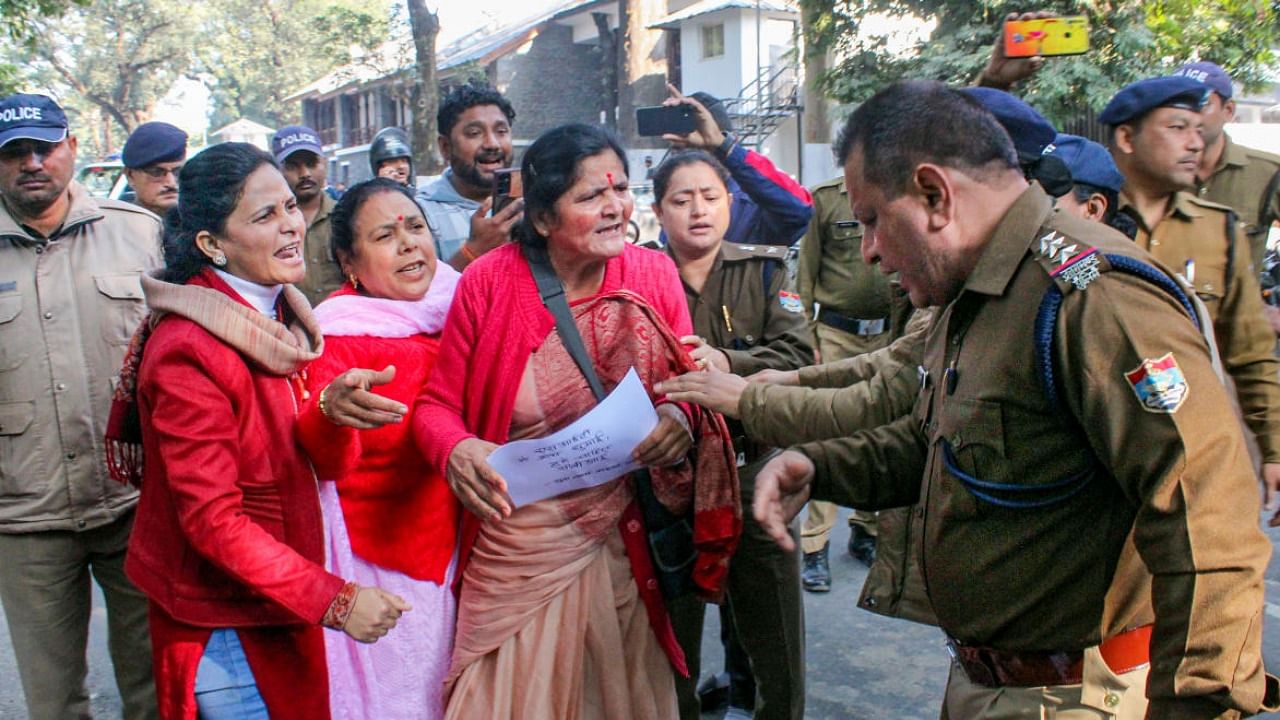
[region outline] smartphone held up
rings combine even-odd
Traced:
[[[499,212],[514,200],[522,197],[522,177],[519,168],[505,168],[494,171],[492,214],[496,215]]]
[[[690,105],[684,103],[673,105],[642,107],[636,109],[637,133],[641,136],[660,136],[665,134],[686,135],[697,129],[697,121],[694,108]]]
[[[1006,21],[1003,29],[1005,56],[1011,58],[1023,58],[1039,56],[1059,56],[1085,54],[1089,49],[1089,29],[1087,16],[1068,16]]]

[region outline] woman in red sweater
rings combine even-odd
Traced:
[[[437,260],[426,220],[407,187],[383,177],[351,187],[333,211],[331,245],[349,281],[314,310],[325,339],[325,353],[307,369],[312,399],[302,408],[297,437],[316,465],[325,520],[329,571],[396,592],[415,608],[401,619],[396,633],[371,646],[332,633],[326,637],[332,715],[337,720],[440,718],[443,710],[441,692],[451,650],[455,602],[449,587],[457,539],[459,505],[440,474],[426,465],[402,416],[425,385],[436,358],[439,337],[459,276],[456,270]]]
[[[319,329],[304,296],[289,284],[302,280],[304,222],[292,192],[271,156],[250,145],[226,142],[199,153],[181,171],[179,205],[168,215],[164,246],[165,268],[158,278],[143,276],[143,286],[152,315],[131,343],[108,426],[109,461],[115,478],[143,483],[125,571],[151,601],[150,621],[160,716],[167,719],[275,718],[315,719],[329,717],[322,624],[368,643],[386,634],[406,607],[400,598],[374,587],[363,587],[323,568],[322,526],[313,468],[293,440],[297,407],[306,400],[305,369],[323,350]]]
[[[546,132],[527,149],[521,165],[526,207],[518,242],[491,251],[467,268],[450,313],[434,374],[414,408],[413,429],[430,465],[443,472],[468,511],[464,523],[457,631],[448,682],[447,718],[592,720],[659,720],[676,716],[673,671],[686,672],[650,560],[633,485],[626,475],[594,487],[514,507],[506,492],[508,478],[499,477],[486,459],[498,443],[553,434],[591,409],[596,400],[557,332],[533,279],[527,257],[543,248],[563,286],[582,340],[605,390],[612,390],[632,367],[646,387],[694,366],[675,337],[691,333],[688,311],[674,264],[662,254],[627,244],[624,237],[632,207],[624,151],[606,130],[586,125],[567,125]],[[660,422],[632,455],[650,470],[654,495],[677,516],[692,510],[694,543],[700,550],[692,577],[705,597],[718,597],[741,523],[732,449],[721,418],[670,403],[651,394]]]

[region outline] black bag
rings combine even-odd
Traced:
[[[695,588],[692,575],[697,554],[693,541],[692,510],[682,516],[672,513],[654,496],[650,474],[646,468],[633,473],[635,491],[645,527],[650,553],[660,590],[668,602],[693,592]],[[523,250],[529,263],[543,302],[555,319],[557,331],[564,345],[586,379],[598,402],[606,396],[570,311],[562,284],[551,265],[545,249],[525,246]]]

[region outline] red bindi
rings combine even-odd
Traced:
[[[614,184],[613,176],[611,172],[607,172],[606,174],[608,185],[611,186]]]
[[[403,222],[404,218],[404,216],[402,215],[397,215],[397,222]]]

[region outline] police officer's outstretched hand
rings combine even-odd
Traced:
[[[1274,511],[1267,525],[1273,527],[1280,526],[1280,463],[1264,463],[1262,467],[1263,501],[1264,509],[1268,511]]]
[[[739,405],[741,397],[748,383],[746,379],[734,374],[720,371],[713,365],[709,365],[707,370],[702,372],[691,372],[662,382],[655,386],[655,391],[666,395],[675,402],[689,402],[735,419],[740,416]]]
[[[744,379],[749,383],[769,384],[787,386],[800,386],[799,370],[781,370],[766,368],[748,376]]]
[[[809,499],[810,487],[815,471],[813,463],[805,454],[792,450],[787,450],[774,457],[756,475],[753,509],[754,516],[762,528],[786,551],[794,551],[795,543],[789,530],[789,524]]]

